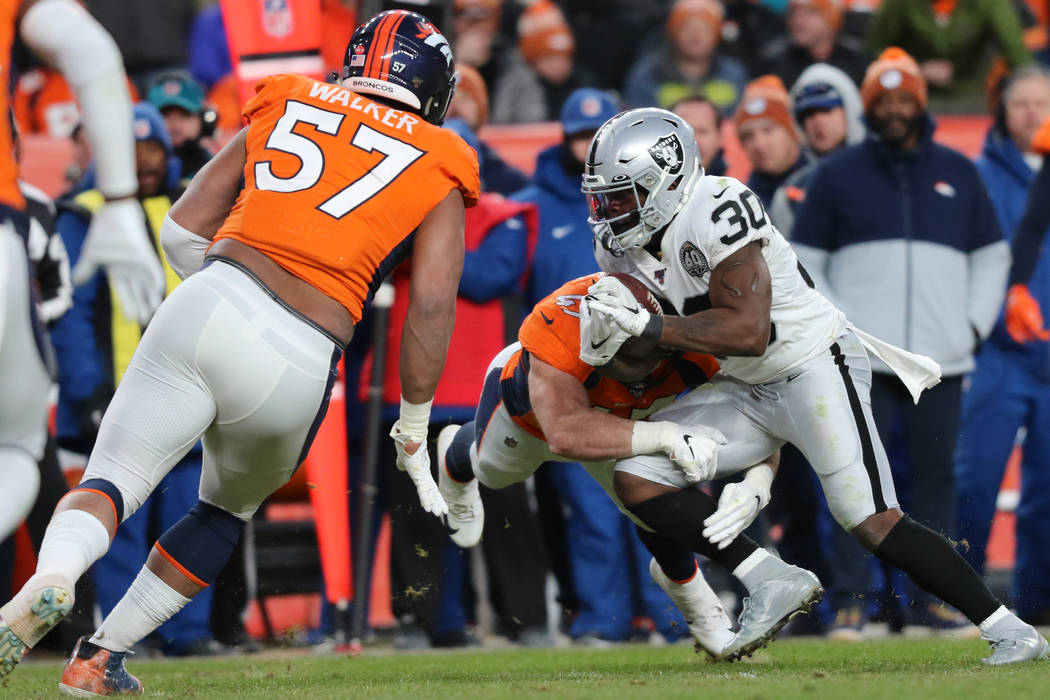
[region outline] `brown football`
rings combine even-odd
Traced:
[[[641,338],[629,338],[620,348],[612,360],[602,367],[597,368],[600,374],[609,378],[626,383],[637,382],[648,376],[658,365],[663,356],[657,352],[658,345],[655,341]],[[643,307],[651,313],[662,314],[662,309],[656,297],[641,281],[628,273],[609,273],[624,284]]]

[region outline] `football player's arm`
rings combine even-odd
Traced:
[[[689,351],[724,356],[760,356],[764,353],[770,337],[771,282],[769,270],[762,255],[762,242],[753,241],[724,259],[711,273],[709,294],[712,308],[685,317],[665,316],[659,339],[659,344]]]
[[[73,283],[87,282],[99,266],[105,267],[110,285],[116,292],[126,315],[146,323],[163,298],[164,277],[160,262],[151,245],[140,206],[135,197],[138,189],[132,121],[132,108],[122,59],[117,45],[101,25],[75,0],[25,0],[18,9],[19,32],[26,46],[47,63],[59,70],[72,88],[80,105],[84,130],[95,157],[97,189],[106,197],[106,204],[95,214],[79,263],[72,271]]]
[[[529,378],[529,394],[533,410],[553,454],[581,461],[597,461],[619,459],[642,454],[664,453],[683,471],[689,484],[711,479],[717,466],[717,446],[726,442],[720,431],[704,426],[682,426],[669,421],[637,421],[621,418],[592,407],[586,391],[577,378],[552,366],[533,355],[531,359]]]
[[[635,422],[592,408],[587,392],[577,378],[531,355],[528,382],[532,409],[553,453],[567,458],[588,461],[617,459],[632,456],[632,436]]]
[[[161,240],[167,259],[173,270],[183,279],[201,268],[210,242],[228,215],[241,189],[242,176],[246,159],[245,143],[247,132],[245,127],[214,157],[197,173],[183,194],[167,213],[161,227]]]

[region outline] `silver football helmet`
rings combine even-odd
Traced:
[[[589,221],[596,239],[606,250],[618,255],[629,249],[646,245],[654,234],[666,226],[685,203],[696,180],[703,172],[693,130],[686,122],[672,112],[655,108],[642,108],[624,112],[607,121],[594,135],[588,151],[581,188],[587,199],[590,213]]]

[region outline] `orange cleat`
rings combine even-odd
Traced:
[[[65,668],[59,687],[62,694],[78,697],[86,697],[120,695],[137,695],[143,693],[143,685],[137,678],[128,673],[124,666],[124,660],[127,652],[114,652],[93,644],[86,636],[79,639]]]

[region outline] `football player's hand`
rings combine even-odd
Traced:
[[[408,435],[400,431],[400,420],[393,425],[390,435],[394,441],[397,452],[396,464],[398,469],[408,473],[416,488],[420,503],[425,511],[439,517],[448,514],[448,507],[438,488],[431,471],[429,454],[426,448],[426,438]]]
[[[1050,332],[1045,328],[1043,316],[1038,302],[1030,293],[1026,285],[1016,284],[1009,288],[1006,302],[1005,325],[1010,336],[1018,343],[1025,343],[1037,340],[1050,340]]]
[[[680,468],[689,484],[694,484],[710,480],[716,474],[718,450],[720,446],[727,444],[725,436],[715,428],[699,425],[694,426],[677,426],[676,434],[665,448],[669,458]]]
[[[142,209],[137,200],[130,198],[105,203],[92,218],[78,262],[72,271],[72,280],[75,285],[86,283],[100,266],[105,268],[109,283],[116,293],[125,316],[144,324],[149,320],[163,299],[165,280],[158,256],[152,245]]]
[[[589,295],[580,301],[580,359],[592,366],[602,366],[606,364],[614,357],[621,347],[631,336],[618,325],[612,318],[605,314],[597,312],[590,307]]]
[[[721,494],[717,511],[704,520],[703,536],[720,549],[725,548],[754,521],[758,514],[770,501],[770,492],[773,475],[772,469],[766,463],[750,468],[743,481],[728,484]]]
[[[641,336],[650,320],[650,313],[635,298],[629,289],[618,278],[606,276],[601,278],[590,287],[585,298],[589,303],[592,313],[599,313],[611,320],[625,332],[634,337]]]

